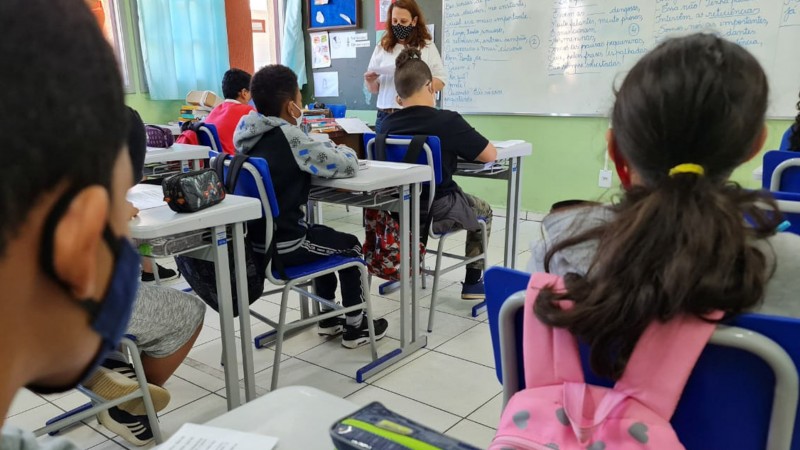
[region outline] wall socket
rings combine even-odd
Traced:
[[[601,169],[599,175],[598,185],[602,188],[612,188],[612,182],[613,174],[611,170]]]

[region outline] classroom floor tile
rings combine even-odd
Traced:
[[[484,449],[491,440],[500,415],[502,400],[501,387],[496,377],[486,314],[473,319],[470,314],[474,302],[459,299],[465,269],[460,269],[442,276],[438,292],[434,330],[427,334],[428,346],[360,384],[354,382],[355,371],[371,360],[368,346],[350,350],[341,346],[340,337],[330,338],[319,336],[313,326],[287,339],[284,344],[279,386],[310,385],[360,404],[378,401],[401,414]],[[162,431],[167,438],[186,422],[202,423],[225,412],[227,408],[223,369],[220,364],[221,346],[218,314],[209,308],[198,340],[186,359],[166,385],[172,395],[170,406],[160,414]],[[65,411],[87,403],[87,398],[78,392],[41,396],[22,389],[11,406],[8,422],[30,430],[43,426],[45,421]],[[379,354],[384,354],[397,346],[399,337],[399,290],[380,295],[377,290],[381,280],[373,279],[371,290],[375,312],[389,321],[387,336],[378,345]],[[79,447],[100,450],[116,450],[133,447],[91,419],[64,432],[65,436],[75,441]],[[349,213],[344,207],[323,205],[323,215],[326,225],[363,237],[360,208],[351,208]],[[516,268],[524,269],[530,257],[530,241],[542,239],[541,223],[529,220],[520,220]],[[256,369],[257,394],[262,395],[269,390],[274,353],[271,348],[253,350]],[[505,218],[497,208],[489,245],[490,265],[503,260]],[[278,319],[280,294],[271,294],[253,304],[252,309],[272,319]],[[420,330],[424,332],[427,324],[433,280],[429,275],[427,289],[419,291],[421,311]],[[457,233],[447,239],[446,252],[462,254],[466,233]],[[293,293],[288,306],[287,320],[300,318],[298,295]],[[269,327],[253,317],[251,331],[253,336],[268,331]],[[172,287],[186,285],[182,278],[165,284]],[[174,261],[159,260],[160,265],[174,268]],[[235,328],[237,337],[236,352],[240,353],[238,320]],[[428,267],[434,266],[435,258],[428,256]],[[428,247],[435,248],[437,241],[431,238]],[[456,262],[451,258],[445,258],[444,264]],[[266,289],[274,288],[267,282]],[[243,376],[240,362],[239,375]]]

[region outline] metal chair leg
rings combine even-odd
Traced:
[[[373,314],[371,302],[371,296],[369,291],[368,276],[366,267],[362,265],[359,268],[361,275],[362,289],[366,310],[366,316],[363,320],[368,320],[368,328],[372,357],[373,361],[378,358],[373,318]]]
[[[271,390],[277,389],[282,352],[282,348],[284,337],[286,321],[286,317],[288,298],[291,291],[291,285],[287,284],[284,288],[282,294],[280,315],[279,318],[278,327],[276,331],[276,341],[274,350],[275,352],[271,384]]]
[[[444,250],[444,245],[447,235],[445,234],[440,237],[437,249],[436,263],[434,273],[430,308],[429,315],[428,326],[427,328],[428,332],[432,332],[434,323],[435,309],[439,283],[439,277],[441,268],[442,258],[443,258],[442,254]]]

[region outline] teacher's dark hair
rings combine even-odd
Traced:
[[[401,99],[407,98],[413,95],[432,81],[432,74],[429,67],[421,58],[421,52],[417,49],[411,48],[407,48],[400,53],[396,60],[395,83],[395,87],[398,94]]]
[[[387,13],[387,20],[385,26],[385,32],[380,42],[381,47],[386,51],[391,53],[398,42],[392,31],[392,13],[395,8],[399,8],[404,9],[410,12],[412,19],[416,17],[417,21],[415,29],[407,39],[405,43],[407,47],[422,49],[427,45],[427,41],[432,41],[433,39],[427,28],[423,13],[415,0],[397,0],[389,6]]]
[[[776,204],[762,192],[745,190],[726,179],[736,167],[754,155],[763,132],[768,95],[767,77],[757,60],[741,46],[709,34],[696,34],[666,41],[645,56],[631,69],[617,93],[612,115],[613,131],[619,156],[641,177],[641,184],[631,187],[614,207],[612,221],[555,244],[545,256],[546,271],[558,251],[589,241],[597,242],[594,258],[585,276],[565,276],[566,293],[542,290],[533,310],[542,323],[567,329],[591,347],[590,365],[596,374],[619,379],[640,336],[652,321],[666,322],[684,313],[700,317],[719,309],[731,316],[753,308],[762,301],[770,274],[766,256],[754,243],[774,234],[779,221]],[[683,163],[701,164],[706,174],[684,173],[669,176],[670,168]],[[562,309],[558,301],[568,299],[575,301],[572,309]],[[772,211],[757,207],[760,202]]]

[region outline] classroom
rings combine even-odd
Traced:
[[[8,138],[10,168],[0,179],[0,450],[147,449],[674,449],[800,449],[800,57],[800,0],[62,0],[5,0],[1,2],[0,133]]]

